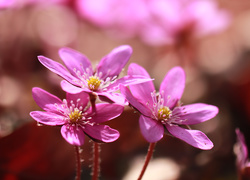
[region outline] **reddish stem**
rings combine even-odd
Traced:
[[[100,167],[100,156],[99,158],[100,147],[98,143],[94,142],[93,143],[93,163],[92,176],[92,180],[97,180],[99,175]]]
[[[138,176],[138,180],[141,180],[145,172],[151,158],[153,153],[154,148],[156,143],[150,143],[148,150],[148,152],[145,160],[144,165],[142,169],[139,178]]]
[[[80,180],[81,178],[81,162],[80,151],[80,147],[78,146],[73,146],[75,147],[76,161],[76,176],[75,180]]]

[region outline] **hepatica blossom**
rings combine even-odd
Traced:
[[[140,75],[130,75],[117,79],[120,73],[128,61],[132,53],[132,49],[129,45],[124,45],[116,48],[112,50],[109,54],[102,58],[100,62],[95,69],[93,69],[91,63],[86,56],[74,50],[67,48],[63,48],[59,50],[59,54],[65,65],[66,65],[67,69],[59,63],[52,60],[43,56],[38,56],[39,61],[46,67],[53,72],[57,74],[66,80],[61,83],[62,88],[67,92],[72,93],[78,93],[82,91],[93,95],[98,95],[102,99],[120,103],[124,102],[123,96],[117,93],[112,93],[118,90],[120,84],[127,85],[139,83],[147,81],[152,79],[147,79]]]
[[[92,107],[88,106],[89,102],[89,95],[84,92],[77,94],[71,94],[67,93],[66,99],[62,100],[55,96],[39,88],[32,88],[33,97],[36,102],[44,111],[32,111],[30,114],[33,119],[42,124],[53,126],[61,126],[61,133],[64,139],[70,144],[80,146],[84,144],[85,134],[94,140],[108,143],[114,141],[119,138],[119,133],[117,130],[113,129],[106,125],[100,124],[101,123],[108,121],[120,115],[123,111],[123,105],[102,103],[96,104],[96,111],[92,113]]]
[[[182,105],[178,103],[183,93],[185,86],[185,75],[184,70],[180,67],[175,67],[169,71],[162,82],[158,93],[157,94],[152,81],[136,85],[131,85],[129,90],[128,88],[121,85],[121,91],[132,106],[142,114],[139,119],[139,123],[142,134],[147,141],[151,143],[159,141],[163,137],[165,128],[171,134],[176,137],[197,148],[208,150],[212,148],[213,144],[205,134],[200,131],[183,128],[187,125],[197,124],[213,118],[218,113],[218,109],[216,106],[199,103],[187,105]],[[149,76],[145,69],[136,64],[131,64],[128,70],[128,74],[140,74],[149,77]]]

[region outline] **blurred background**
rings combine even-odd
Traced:
[[[245,137],[247,148],[250,144],[250,0],[237,1],[219,0],[161,0],[157,1],[149,0],[45,0],[0,0],[0,179],[7,180],[74,179],[75,173],[75,159],[74,148],[65,141],[61,136],[59,127],[37,126],[36,122],[28,115],[30,111],[39,110],[32,97],[31,90],[35,85],[63,99],[65,95],[59,86],[61,78],[52,73],[39,63],[37,59],[37,55],[43,55],[59,62],[58,50],[62,47],[70,47],[79,51],[87,56],[94,65],[114,48],[123,44],[127,44],[133,47],[133,54],[128,64],[134,62],[144,67],[155,80],[154,83],[157,89],[168,70],[175,66],[182,66],[185,70],[187,75],[185,92],[182,98],[182,103],[187,104],[199,102],[211,104],[218,106],[220,111],[216,117],[208,121],[191,127],[202,131],[214,142],[214,149],[207,151],[196,149],[178,139],[166,135],[162,140],[157,143],[152,161],[145,175],[143,180],[228,180],[241,179],[241,170],[236,165],[236,156],[234,152],[234,145],[236,141],[235,129],[239,128]],[[100,180],[127,180],[136,179],[138,175],[148,148],[148,144],[141,135],[138,123],[139,115],[127,106],[124,113],[116,119],[109,122],[110,126],[120,131],[121,137],[113,143],[101,145],[101,165]],[[88,140],[82,147],[83,168],[82,179],[91,179],[92,147],[92,142]]]

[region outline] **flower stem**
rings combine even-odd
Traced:
[[[76,161],[76,176],[75,180],[80,180],[81,178],[81,162],[80,151],[80,147],[78,146],[73,146],[75,147]]]
[[[94,142],[93,143],[93,163],[92,176],[92,180],[97,180],[99,175],[100,167],[100,156],[99,158],[100,147],[98,143]]]
[[[148,150],[148,152],[145,160],[144,165],[142,169],[139,178],[138,176],[138,180],[141,180],[145,172],[151,158],[152,157],[154,148],[156,143],[150,143]]]
[[[92,108],[92,112],[95,113],[96,111],[96,103],[97,95],[93,93],[91,94],[89,94],[91,106]]]

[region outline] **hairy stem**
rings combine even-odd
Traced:
[[[148,152],[145,160],[144,165],[138,178],[138,180],[141,180],[145,172],[151,158],[152,157],[154,148],[156,143],[150,143],[148,150]]]
[[[97,142],[93,142],[93,163],[92,176],[92,180],[97,180],[99,175],[100,169],[100,157],[99,155],[100,151],[100,147],[98,143]]]
[[[81,162],[80,151],[80,147],[78,146],[73,146],[75,147],[76,161],[76,176],[75,180],[80,180],[81,178]]]

